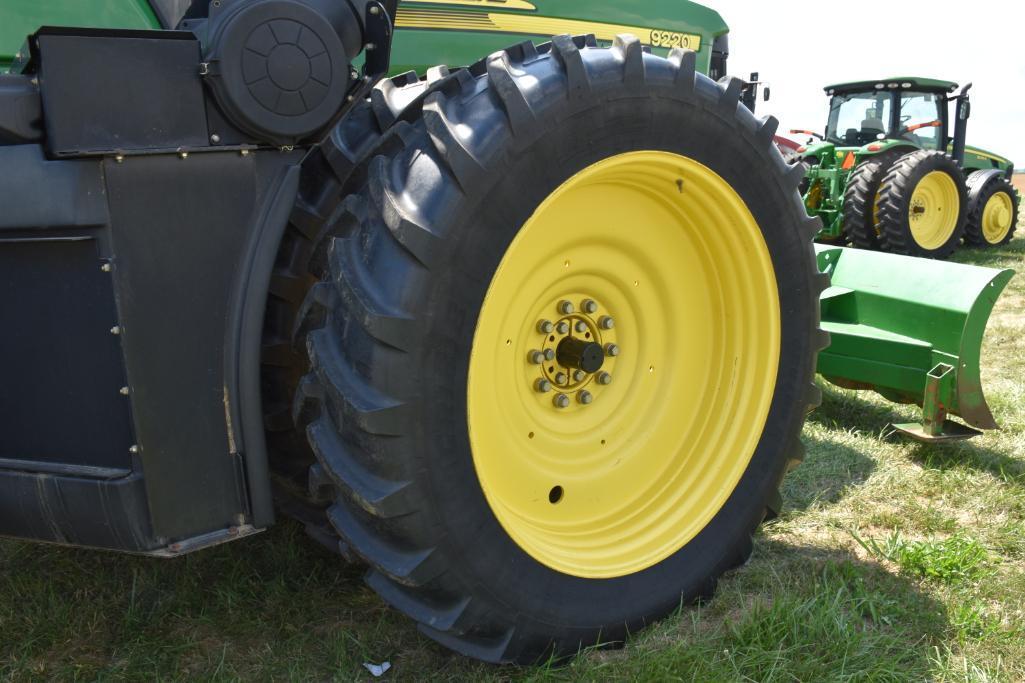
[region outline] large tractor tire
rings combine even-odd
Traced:
[[[965,229],[965,241],[967,245],[982,248],[996,247],[1007,243],[1013,238],[1017,225],[1019,205],[1019,196],[1002,171],[994,169],[972,172],[967,179],[968,207],[968,217]]]
[[[848,180],[844,195],[843,211],[844,217],[844,231],[853,247],[877,251],[881,249],[876,221],[875,203],[877,194],[882,181],[899,154],[882,153],[859,164],[853,171]]]
[[[330,215],[322,281],[311,289],[301,310],[310,371],[300,384],[296,409],[316,456],[312,477],[344,553],[368,564],[367,582],[385,601],[417,621],[423,633],[456,651],[490,662],[532,662],[600,643],[613,643],[683,604],[710,596],[720,575],[748,559],[756,526],[779,509],[778,483],[803,452],[798,437],[807,409],[819,399],[813,380],[816,354],[828,341],[819,328],[818,298],[827,280],[817,269],[811,241],[820,223],[807,217],[795,189],[803,173],[787,168],[773,143],[774,119],[757,120],[739,103],[740,81],[722,87],[695,71],[695,53],[677,50],[666,59],[645,53],[636,38],[620,37],[609,50],[596,47],[592,39],[563,36],[546,45],[517,45],[465,70],[432,72],[427,82],[385,81],[374,94],[375,109],[395,122],[355,174],[363,186]]]
[[[893,253],[938,259],[946,259],[953,253],[962,239],[967,212],[966,189],[960,168],[950,157],[939,151],[918,150],[900,157],[885,175],[876,197],[876,210],[880,243],[884,250]]]

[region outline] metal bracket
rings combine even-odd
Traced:
[[[951,405],[956,395],[956,367],[945,363],[938,363],[927,375],[927,381],[922,404],[923,419],[921,423],[906,423],[893,425],[896,430],[917,440],[926,442],[962,440],[978,436],[981,432],[951,420],[947,419],[947,407]]]

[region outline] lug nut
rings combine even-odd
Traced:
[[[599,321],[599,325],[602,329],[609,330],[614,328],[614,321],[612,317],[608,316],[603,316]]]
[[[564,321],[557,324],[556,329],[559,334],[564,335],[568,333],[570,328],[567,322]]]
[[[549,348],[544,350],[544,359],[548,361],[553,361],[556,357],[556,353],[554,349]]]
[[[550,334],[554,329],[554,325],[551,321],[547,320],[541,320],[537,325],[537,330],[541,333],[546,334]]]
[[[552,386],[551,382],[546,379],[542,378],[537,380],[534,385],[535,390],[539,393],[546,393],[552,390]]]
[[[560,372],[555,375],[555,382],[558,384],[563,385],[568,382],[568,377],[564,372]]]
[[[598,309],[598,304],[594,300],[590,299],[585,299],[581,305],[582,310],[586,313],[591,314],[596,313]]]
[[[570,399],[567,395],[559,393],[554,396],[553,400],[553,404],[558,408],[563,409],[568,407],[571,403]]]
[[[585,333],[587,330],[587,324],[582,321],[577,321],[575,324],[575,328],[576,332],[581,333]]]
[[[582,370],[575,370],[573,374],[573,378],[575,382],[582,382],[586,378],[587,374]]]
[[[574,306],[570,301],[566,300],[559,301],[558,308],[559,312],[565,315],[572,314],[575,310]]]
[[[533,350],[528,353],[528,361],[532,364],[538,365],[542,363],[545,359],[544,355],[541,351],[537,350]]]
[[[614,357],[619,355],[619,349],[618,345],[610,343],[605,346],[605,351],[606,355],[610,357]]]
[[[588,391],[585,390],[578,393],[577,398],[580,403],[584,405],[590,404],[593,400],[593,395]]]
[[[607,385],[611,384],[613,379],[611,374],[607,372],[601,372],[598,376],[597,380],[599,384],[603,385]]]

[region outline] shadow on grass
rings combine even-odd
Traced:
[[[782,489],[784,500],[784,519],[790,514],[800,512],[812,507],[826,507],[840,501],[849,489],[866,481],[876,467],[875,461],[854,448],[838,442],[819,438],[805,433],[801,438],[806,447],[805,461],[785,477]]]
[[[913,405],[904,405],[889,403],[882,404],[865,400],[862,396],[874,395],[867,391],[859,392],[840,388],[824,380],[819,381],[823,396],[821,405],[809,414],[808,422],[829,428],[884,436],[892,432],[890,424],[905,422],[920,409]]]
[[[910,456],[922,466],[929,469],[946,470],[958,467],[964,467],[991,474],[1005,481],[1025,482],[1025,460],[1008,456],[1004,451],[986,447],[982,438],[964,441],[935,444],[915,444]]]
[[[959,263],[991,267],[1000,267],[999,264],[1006,261],[1019,261],[1025,258],[1025,240],[1020,235],[1007,244],[997,248],[987,249],[967,248],[963,247],[954,253],[952,260]],[[1023,228],[1019,226],[1019,232]]]
[[[679,616],[633,639],[622,652],[600,654],[601,668],[590,670],[588,660],[573,665],[575,678],[591,679],[595,675],[612,680],[731,680],[784,681],[865,680],[928,680],[933,669],[933,646],[943,642],[952,629],[945,607],[921,588],[915,580],[890,573],[877,563],[863,561],[847,550],[798,545],[759,536],[751,563],[723,578],[716,597],[702,608],[684,608]]]

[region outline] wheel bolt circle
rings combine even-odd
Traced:
[[[596,313],[598,309],[598,304],[594,300],[590,299],[585,299],[581,305],[582,310],[586,313],[591,314]]]
[[[540,320],[537,325],[537,330],[541,333],[546,334],[550,334],[554,329],[554,325],[551,321],[547,320]]]
[[[558,311],[564,315],[572,314],[575,310],[574,306],[571,301],[565,300],[559,302],[558,307]]]
[[[605,351],[607,356],[614,357],[619,355],[620,350],[618,345],[610,343],[605,346]]]
[[[552,390],[552,385],[550,381],[546,379],[542,378],[537,380],[534,385],[535,390],[539,393],[546,393]]]
[[[528,359],[531,364],[537,365],[542,363],[545,359],[544,353],[538,350],[533,350],[528,353]]]
[[[588,391],[584,390],[579,392],[577,396],[578,401],[585,406],[593,402],[593,395]]]
[[[609,330],[614,328],[614,319],[609,316],[603,316],[599,321],[599,325],[602,329]]]
[[[569,397],[564,394],[560,393],[555,395],[553,399],[553,404],[558,408],[562,409],[566,408],[570,405],[571,401]]]
[[[598,383],[602,385],[607,385],[611,384],[613,379],[611,374],[607,372],[601,372],[597,378]]]

